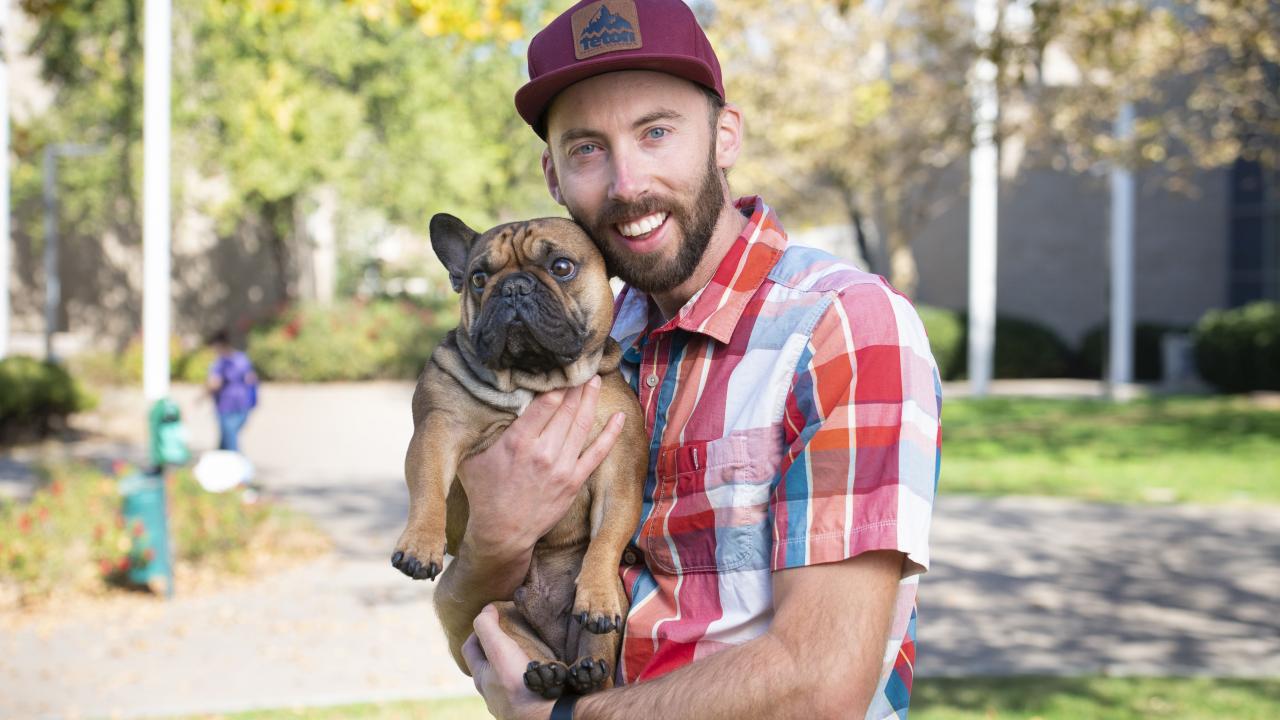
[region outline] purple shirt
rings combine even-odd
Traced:
[[[252,407],[249,375],[253,373],[253,367],[247,355],[240,351],[233,351],[230,355],[218,357],[210,366],[209,378],[218,377],[222,379],[221,387],[215,394],[218,413],[246,412]]]

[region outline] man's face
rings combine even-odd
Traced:
[[[646,292],[662,292],[676,287],[693,273],[711,237],[728,196],[720,170],[706,95],[691,83],[659,72],[627,71],[596,76],[572,85],[556,97],[548,115],[548,161],[544,163],[553,195],[590,234],[603,254],[610,272]]]

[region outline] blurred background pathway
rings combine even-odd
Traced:
[[[63,620],[0,627],[0,717],[165,715],[471,693],[471,682],[452,665],[430,606],[431,584],[410,582],[390,567],[388,558],[408,508],[401,461],[411,431],[409,383],[265,386],[261,404],[241,439],[267,493],[310,515],[335,543],[332,555],[216,592],[179,593],[176,600],[111,603],[88,614],[73,613]],[[1235,507],[1119,506],[1033,498],[942,497],[935,516],[932,570],[922,585],[918,658],[920,675],[1063,674],[1277,676],[1280,667],[1280,510]],[[103,438],[77,446],[80,456],[117,456],[139,442],[143,417],[136,390],[105,395],[99,412],[84,424]],[[175,388],[195,449],[209,448],[216,441],[212,410],[195,387]],[[23,452],[0,459],[0,474],[12,495],[22,485]],[[1041,388],[1052,395],[1082,388]]]

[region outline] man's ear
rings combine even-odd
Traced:
[[[447,270],[453,290],[457,293],[461,291],[465,265],[472,245],[479,234],[473,230],[457,217],[444,213],[434,215],[429,224],[432,247],[438,257]]]
[[[717,166],[722,170],[728,170],[734,166],[741,150],[743,139],[744,126],[742,113],[736,105],[727,104],[721,109],[715,128],[715,142]]]
[[[565,205],[560,189],[559,182],[552,157],[550,148],[546,147],[543,152],[541,161],[544,174],[548,189],[554,200],[561,205]]]

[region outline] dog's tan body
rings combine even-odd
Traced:
[[[413,399],[414,433],[406,455],[405,472],[410,494],[409,522],[396,547],[393,563],[411,577],[433,579],[443,569],[445,552],[457,555],[468,517],[467,496],[455,478],[461,461],[488,448],[538,393],[576,386],[599,374],[601,385],[591,440],[617,411],[628,415],[620,437],[605,462],[588,478],[565,516],[537,542],[527,577],[512,599],[498,603],[501,626],[536,663],[526,675],[526,685],[550,698],[567,689],[581,693],[610,685],[628,605],[618,574],[619,559],[637,524],[649,447],[638,401],[617,370],[621,352],[608,336],[613,304],[601,258],[585,234],[570,221],[549,219],[504,225],[468,239],[460,221],[432,221],[432,241],[462,294],[460,325],[438,346],[420,378]],[[560,278],[546,269],[550,263],[567,259],[576,267],[572,278]],[[482,290],[460,281],[478,268],[487,276]],[[461,667],[461,639],[451,637],[451,651]],[[541,367],[524,369],[517,348]],[[457,605],[436,603],[439,614],[454,612]],[[575,336],[562,348],[557,333]],[[502,482],[503,478],[472,478],[471,482]],[[463,235],[463,251],[449,237]],[[530,344],[541,341],[556,347],[552,350]],[[455,618],[443,618],[448,626],[459,626]],[[502,342],[488,342],[498,332]]]

